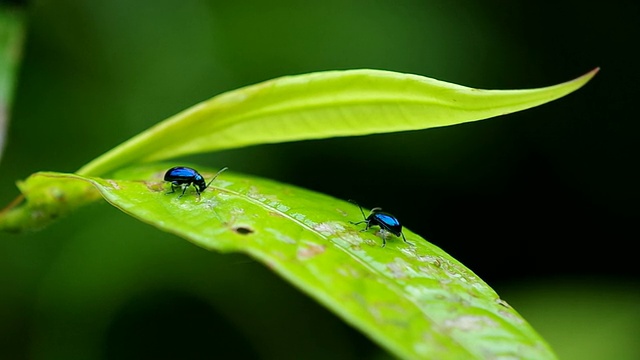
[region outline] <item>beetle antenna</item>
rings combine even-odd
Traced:
[[[366,217],[361,206],[355,201],[351,199],[348,200],[348,201],[353,203],[357,205],[359,208],[361,212],[364,219],[366,219]]]
[[[218,175],[228,169],[229,168],[225,166],[217,172],[214,176],[209,182],[207,185],[207,189],[211,183],[218,177]]]

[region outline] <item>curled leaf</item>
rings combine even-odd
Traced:
[[[186,155],[270,143],[415,130],[456,124],[498,116],[537,106],[569,94],[582,86],[596,74],[597,68],[574,80],[548,87],[520,90],[484,90],[466,87],[421,76],[380,70],[358,70],[330,71],[282,77],[222,94],[192,107],[156,125],[85,165],[77,173],[83,175],[100,176],[128,164],[168,159]]]

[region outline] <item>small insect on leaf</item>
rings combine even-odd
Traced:
[[[200,198],[200,194],[216,179],[219,174],[228,169],[227,167],[220,169],[208,183],[205,183],[204,177],[199,172],[192,168],[188,167],[179,166],[169,169],[164,176],[164,181],[170,182],[171,186],[171,191],[166,193],[169,194],[174,193],[176,187],[182,188],[182,192],[179,198],[183,196],[187,188],[192,185],[196,191],[199,200]]]
[[[402,231],[402,226],[398,219],[392,214],[382,211],[382,209],[378,207],[371,209],[369,216],[365,216],[363,209],[358,203],[353,200],[348,200],[358,206],[363,216],[363,220],[358,222],[349,222],[355,225],[366,223],[366,228],[360,231],[365,231],[374,226],[378,226],[385,232],[391,233],[397,237],[402,237],[402,238],[406,244],[413,245],[407,241]],[[386,238],[383,233],[382,237],[383,241],[382,247],[386,247]]]

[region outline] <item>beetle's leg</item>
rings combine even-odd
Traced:
[[[201,194],[198,188],[194,183],[193,185],[196,191],[198,197],[198,201],[200,200],[201,196]]]
[[[166,194],[170,194],[175,192],[174,185],[174,183],[171,183],[171,191],[166,193]]]
[[[185,192],[189,185],[187,183],[186,187],[185,185],[182,185],[182,188],[183,190],[180,196],[178,197],[181,198],[185,193]]]
[[[414,244],[407,241],[402,231],[401,233],[400,233],[405,243],[410,245],[413,246],[414,246]]]

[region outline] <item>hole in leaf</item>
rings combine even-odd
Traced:
[[[250,234],[254,232],[254,230],[248,227],[238,226],[240,227],[235,227],[233,230],[242,235],[246,235]]]

